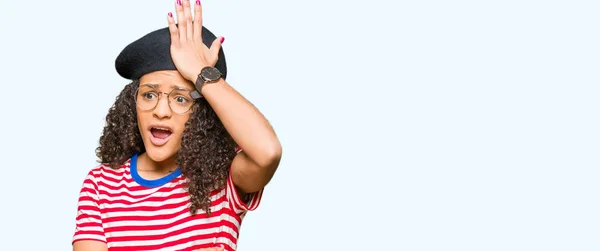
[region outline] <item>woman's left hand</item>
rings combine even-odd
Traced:
[[[195,82],[198,75],[203,67],[215,65],[218,59],[218,54],[224,38],[218,36],[209,48],[202,42],[202,7],[200,1],[196,0],[195,13],[192,17],[190,0],[175,0],[176,14],[178,21],[178,27],[175,23],[175,19],[170,12],[168,18],[169,29],[171,38],[171,57],[176,67],[182,76],[190,81]]]

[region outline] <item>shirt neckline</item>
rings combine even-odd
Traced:
[[[169,174],[163,177],[158,179],[150,180],[144,178],[139,175],[137,168],[137,164],[138,154],[136,153],[131,157],[130,164],[130,170],[132,178],[136,182],[140,185],[148,188],[152,188],[162,186],[168,183],[180,175],[181,175],[181,169],[177,168],[176,170]]]

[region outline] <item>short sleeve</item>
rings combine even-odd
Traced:
[[[93,171],[90,172],[85,179],[81,188],[78,201],[76,222],[75,231],[73,238],[72,243],[83,240],[93,240],[107,243],[103,228],[99,204],[98,187],[94,177]]]
[[[264,187],[258,191],[253,193],[247,194],[245,199],[239,197],[237,190],[230,172],[228,176],[226,190],[227,198],[230,203],[230,205],[237,214],[241,214],[246,212],[255,210],[259,206],[262,196],[264,189]],[[236,150],[237,153],[241,152],[241,149],[238,147]]]

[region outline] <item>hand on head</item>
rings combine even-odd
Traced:
[[[192,7],[189,0],[175,0],[176,14],[178,26],[175,22],[175,18],[170,12],[168,16],[168,22],[171,39],[171,56],[175,65],[182,76],[188,80],[194,83],[201,69],[207,66],[215,66],[218,59],[218,54],[224,38],[219,36],[212,43],[209,49],[202,41],[202,7],[200,0],[196,0],[194,10],[194,15],[192,15]]]

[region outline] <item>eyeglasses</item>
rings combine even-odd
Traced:
[[[162,95],[166,95],[168,100],[168,104],[170,108],[174,113],[181,114],[188,112],[191,108],[195,101],[193,97],[192,91],[185,89],[175,89],[168,93],[161,92],[152,86],[148,85],[142,85],[136,90],[135,97],[136,104],[139,109],[146,111],[152,110],[156,108]]]

